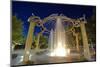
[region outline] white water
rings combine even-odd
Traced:
[[[69,50],[67,50],[66,43],[66,39],[65,30],[60,18],[58,16],[56,23],[54,32],[53,29],[51,30],[50,34],[49,38],[50,37],[49,41],[50,47],[50,56],[66,56],[69,52]]]

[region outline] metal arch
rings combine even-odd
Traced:
[[[40,32],[41,34],[46,30],[44,26],[43,27],[43,23],[41,19],[39,18],[41,17],[35,16],[30,16],[28,20],[28,22],[35,22],[36,24],[36,26],[41,26],[43,30]]]
[[[54,16],[51,15],[47,17],[42,20],[41,21],[40,17],[36,16],[32,16],[27,20],[29,21],[33,21],[35,20],[33,19],[38,19],[34,21],[37,22],[38,23],[37,26],[42,26],[43,30],[40,32],[43,33],[45,31],[50,32],[46,27],[45,28],[43,24],[50,20],[56,20],[56,18],[60,17],[63,21],[61,22],[66,22],[67,20],[68,23],[72,23],[72,28],[71,28],[67,31],[65,32],[68,32],[72,30],[73,29],[75,28],[73,27],[79,27],[80,25],[81,19],[83,18],[77,19],[72,19],[66,16],[62,16],[52,15]]]
[[[40,17],[36,16],[32,16],[28,18],[28,22],[32,22],[36,22],[41,20]],[[34,20],[35,20],[36,21],[34,21]]]
[[[43,24],[47,22],[49,20],[54,20],[59,17],[62,19],[64,19],[63,22],[67,21],[71,21],[67,23],[72,23],[72,28],[69,30],[65,32],[67,32],[74,28],[74,24],[73,21],[74,23],[73,19],[69,18],[65,16],[49,16],[45,18],[44,18],[42,22],[43,22]]]
[[[66,19],[68,21],[73,22],[73,19],[69,18],[65,16],[49,16],[43,19],[44,24],[46,21],[55,19],[59,17],[63,19]]]

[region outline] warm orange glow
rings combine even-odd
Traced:
[[[65,46],[61,46],[63,45],[59,42],[58,41],[58,46],[53,50],[55,51],[52,51],[50,56],[56,56],[65,57],[70,53],[70,49],[66,49]]]

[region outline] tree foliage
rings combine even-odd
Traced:
[[[22,43],[24,39],[23,40],[22,29],[22,21],[15,16],[12,16],[12,43],[13,41],[17,43]]]
[[[86,24],[86,28],[89,41],[91,44],[91,42],[95,44],[96,42],[96,9],[94,9],[93,15],[88,19],[87,20],[88,23]]]
[[[40,43],[39,41],[40,45],[40,48],[47,48],[48,46],[48,41],[47,37],[42,35],[40,38]]]

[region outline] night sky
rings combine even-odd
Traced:
[[[33,13],[37,16],[38,16],[42,19],[52,14],[56,13],[61,14],[61,13],[68,17],[73,18],[78,18],[83,16],[84,13],[86,15],[86,19],[90,18],[93,14],[93,8],[94,10],[95,6],[88,6],[74,5],[59,4],[55,4],[43,3],[29,2],[14,1],[12,1],[12,13],[13,17],[14,15],[18,16],[16,17],[22,20],[23,22],[23,33],[26,37],[28,31],[29,23],[28,24],[27,20],[31,15],[32,17],[32,13]],[[40,32],[40,28],[36,27],[35,28],[35,34],[38,32]]]

